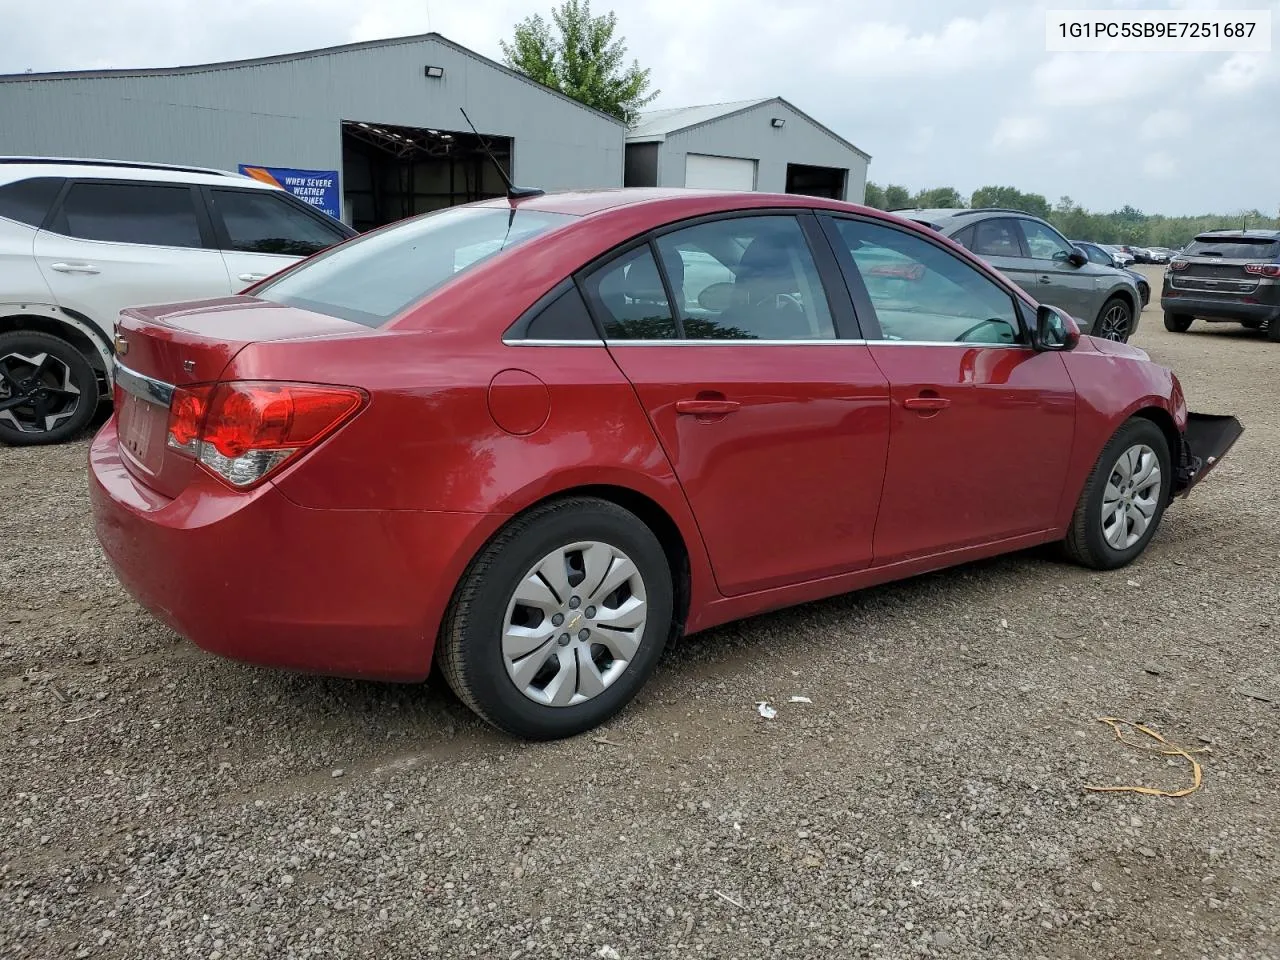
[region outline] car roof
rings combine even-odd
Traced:
[[[0,184],[36,177],[70,177],[100,179],[119,179],[219,185],[267,189],[279,188],[239,173],[209,168],[133,161],[87,158],[59,158],[12,156],[0,156]]]
[[[1245,230],[1223,229],[1204,231],[1195,235],[1197,240],[1204,238],[1215,239],[1228,239],[1234,237],[1260,239],[1280,239],[1280,229],[1253,228]]]
[[[519,208],[581,216],[587,216],[619,208],[640,205],[678,206],[688,204],[726,211],[767,207],[825,208],[883,215],[884,211],[874,210],[855,204],[807,195],[678,188],[631,188],[623,187],[551,192],[514,201]],[[508,209],[513,202],[504,197],[477,202],[473,206]]]
[[[979,208],[943,208],[913,209],[905,208],[888,211],[895,215],[940,229],[942,225],[957,220],[991,215],[1016,216],[1037,220],[1041,219],[1028,212],[1012,208],[994,207],[983,207]]]

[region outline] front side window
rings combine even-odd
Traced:
[[[964,244],[980,257],[995,257],[1018,258],[1023,256],[1020,234],[1016,222],[1007,218],[995,218],[981,221],[974,225],[972,244]]]
[[[1094,263],[1106,266],[1111,266],[1113,261],[1107,253],[1097,246],[1091,244],[1089,245],[1078,245],[1078,248],[1082,250],[1090,261]]]
[[[919,237],[891,227],[861,221],[836,220],[837,231],[866,287],[884,339],[894,341],[990,344],[1015,344],[1022,340],[1016,305],[1010,293],[961,258]]]
[[[673,291],[684,339],[783,340],[835,339],[835,329],[819,272],[798,219],[787,215],[763,215],[714,220],[662,235],[655,241]]]
[[[344,239],[344,234],[328,226],[273,191],[261,190],[226,190],[216,188],[210,191],[215,212],[222,220],[231,251],[296,256],[309,256]]]
[[[346,319],[372,327],[379,327],[397,314],[470,267],[541,234],[560,228],[576,219],[570,215],[533,210],[463,207],[450,208],[371,233],[328,251],[284,273],[254,293],[261,299]]]
[[[1071,247],[1063,237],[1046,224],[1030,220],[1019,220],[1019,224],[1022,230],[1029,255],[1033,259],[1063,261],[1067,260],[1071,253]]]
[[[193,191],[189,186],[114,182],[78,182],[72,184],[52,225],[54,232],[82,239],[120,243],[197,248],[203,246]]]

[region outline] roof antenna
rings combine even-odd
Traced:
[[[544,195],[545,191],[538,188],[516,187],[490,150],[487,143],[470,120],[464,108],[460,107],[462,114],[480,143],[482,149],[494,165],[507,188],[507,199],[515,201]]]

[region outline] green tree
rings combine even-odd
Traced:
[[[885,205],[883,209],[889,210],[904,209],[912,206],[912,195],[906,187],[891,184],[884,188],[884,199]]]
[[[536,14],[515,25],[512,43],[500,42],[507,66],[584,104],[634,124],[642,107],[653,101],[660,91],[650,89],[650,71],[633,59],[628,67],[625,63],[626,45],[622,38],[615,38],[618,17],[612,12],[596,17],[591,15],[590,0],[567,0],[551,10],[551,22]]]
[[[1022,211],[1043,218],[1048,218],[1052,210],[1046,198],[1039,194],[1021,192],[1017,188],[1008,186],[984,186],[974,192],[970,203],[974,207],[1003,207]]]
[[[868,181],[865,186],[864,205],[881,210],[887,209],[885,198],[885,190],[881,187],[873,182]]]
[[[921,190],[915,197],[914,206],[923,209],[937,209],[962,208],[967,205],[962,195],[954,187],[939,187]]]

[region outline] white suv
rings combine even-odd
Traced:
[[[128,162],[0,157],[0,442],[22,445],[61,442],[86,428],[102,399],[110,396],[114,329],[120,310],[129,306],[229,296],[303,258],[354,235],[355,231],[276,187],[241,175],[214,170]]]

